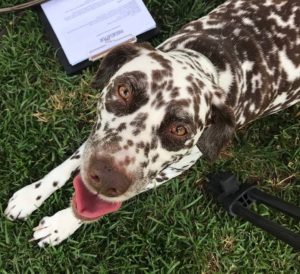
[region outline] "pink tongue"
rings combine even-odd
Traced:
[[[115,202],[113,203],[105,201],[100,198],[95,194],[91,193],[85,186],[79,174],[73,179],[73,184],[75,191],[73,199],[73,208],[78,216],[84,219],[92,220],[96,220],[104,215],[118,210],[121,206],[121,202]]]

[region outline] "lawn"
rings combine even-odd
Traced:
[[[222,169],[231,170],[244,179],[258,183],[262,189],[299,206],[300,184],[300,106],[295,106],[285,111],[258,121],[238,132],[230,146],[218,161],[212,165],[200,159],[188,172],[153,191],[145,193],[126,202],[120,211],[105,217],[98,222],[82,227],[73,236],[58,247],[41,249],[34,243],[28,241],[32,236],[32,229],[42,217],[51,215],[68,205],[73,190],[70,183],[50,197],[43,206],[26,221],[11,222],[2,217],[7,201],[14,192],[26,184],[36,181],[69,156],[88,136],[95,114],[97,92],[89,88],[89,82],[98,65],[85,69],[82,74],[70,77],[65,74],[57,60],[55,51],[45,37],[38,17],[34,11],[27,11],[18,22],[11,23],[15,15],[0,16],[0,30],[6,30],[0,41],[0,178],[1,182],[0,205],[0,273],[214,273],[300,273],[300,256],[290,247],[250,224],[231,217],[216,205],[201,191],[205,173]],[[147,6],[161,28],[161,34],[151,41],[156,46],[186,22],[204,15],[223,1],[211,0],[147,0]],[[280,214],[272,213],[260,205],[256,211],[300,232],[300,225]],[[0,0],[2,6],[23,1]]]

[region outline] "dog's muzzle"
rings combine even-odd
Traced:
[[[132,181],[126,173],[125,169],[117,165],[112,157],[108,156],[100,156],[92,155],[89,161],[87,169],[87,175],[88,179],[87,183],[98,193],[104,196],[109,197],[117,197],[125,193],[129,188],[132,183]]]

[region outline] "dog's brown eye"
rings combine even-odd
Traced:
[[[180,126],[175,125],[171,127],[171,133],[177,136],[181,137],[186,135],[187,133],[187,129],[183,126],[180,125]]]
[[[130,88],[129,90],[128,86],[124,85],[119,85],[118,88],[118,94],[120,98],[126,102],[130,100],[132,94]]]

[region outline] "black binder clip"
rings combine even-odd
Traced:
[[[272,221],[261,216],[250,210],[250,206],[255,202],[264,204],[294,218],[298,221],[300,220],[300,208],[295,206],[269,194],[265,193],[257,188],[253,184],[245,183],[241,184],[235,176],[228,172],[218,172],[220,173],[210,174],[207,177],[208,181],[204,185],[206,191],[212,195],[232,216],[238,216],[250,222],[275,236],[279,239],[287,243],[298,251],[300,251],[300,235]]]

